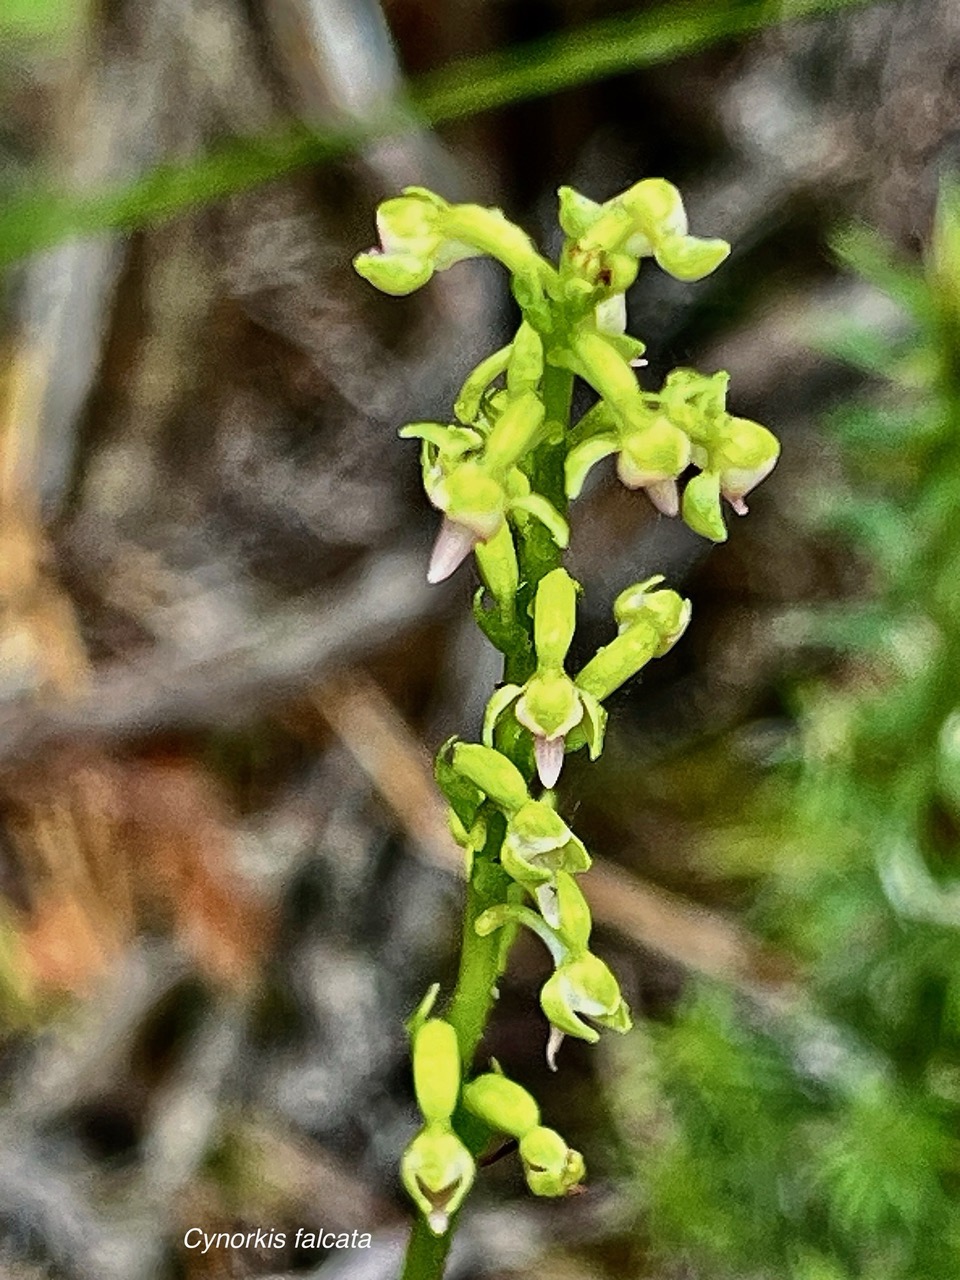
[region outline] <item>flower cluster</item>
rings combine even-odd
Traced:
[[[748,419],[730,415],[725,408],[728,374],[707,376],[688,369],[673,370],[659,393],[641,391],[635,383],[621,390],[623,375],[610,351],[598,346],[588,349],[592,362],[591,380],[604,396],[577,426],[577,439],[566,458],[566,490],[569,498],[578,497],[590,468],[607,456],[616,454],[618,476],[628,488],[642,488],[661,513],[675,517],[681,510],[678,480],[691,464],[700,471],[685,486],[682,499],[682,518],[694,531],[714,541],[725,541],[727,534],[721,508],[722,496],[739,515],[748,513],[744,498],[775,467],[780,444],[766,428]]]
[[[469,376],[456,402],[454,424],[416,423],[402,429],[401,436],[421,438],[424,485],[428,498],[444,517],[428,572],[432,583],[448,577],[477,546],[495,544],[487,558],[510,560],[513,540],[506,533],[506,520],[522,525],[532,517],[544,523],[560,548],[567,546],[566,519],[546,497],[532,489],[529,459],[538,445],[564,428],[547,420],[541,392],[545,364],[570,369],[590,385],[600,398],[568,436],[566,494],[577,498],[592,466],[616,454],[618,475],[627,487],[644,489],[661,513],[682,516],[694,531],[719,542],[726,538],[720,497],[743,515],[745,495],[775,466],[780,447],[765,427],[725,411],[727,374],[705,376],[684,368],[673,371],[657,394],[640,387],[636,374],[644,343],[625,334],[625,289],[635,280],[640,260],[648,256],[680,280],[695,281],[712,272],[730,251],[725,242],[690,237],[679,191],[663,179],[648,179],[600,205],[565,187],[560,194],[560,219],[568,237],[558,268],[539,256],[528,237],[496,210],[449,203],[418,187],[382,204],[378,212],[379,247],[355,258],[356,269],[380,289],[391,294],[408,294],[454,263],[486,253],[507,265],[524,317],[512,342],[483,361]],[[691,465],[700,472],[685,487],[681,504],[678,480]],[[507,563],[506,578],[505,595],[512,579]]]
[[[565,751],[587,745],[593,761],[601,753],[607,716],[601,702],[639,671],[651,659],[667,652],[685,631],[690,615],[690,603],[671,590],[653,590],[664,580],[658,575],[623,591],[613,607],[619,630],[616,639],[599,650],[574,679],[566,673],[564,665],[574,633],[578,585],[562,567],[542,577],[535,592],[533,629],[536,669],[524,685],[504,684],[489,701],[484,722],[484,744],[493,747],[498,723],[511,708],[516,721],[532,734],[537,771],[544,786],[551,789],[559,779]]]
[[[476,1173],[476,1160],[453,1129],[453,1117],[459,1102],[493,1133],[506,1135],[518,1141],[521,1161],[529,1188],[536,1196],[557,1197],[573,1192],[586,1174],[582,1155],[568,1146],[557,1132],[541,1125],[539,1108],[529,1093],[498,1070],[480,1075],[461,1087],[461,1060],[456,1031],[446,1020],[430,1016],[439,988],[433,986],[408,1024],[412,1045],[414,1092],[424,1123],[404,1154],[401,1167],[402,1182],[435,1235],[443,1234],[472,1186]]]
[[[555,264],[498,210],[448,202],[422,188],[409,188],[377,210],[379,245],[354,260],[358,273],[385,293],[405,296],[465,257],[491,256],[506,266],[521,319],[513,339],[470,372],[456,399],[451,421],[409,423],[399,434],[420,441],[424,490],[443,518],[427,572],[430,582],[441,582],[473,554],[483,583],[474,602],[477,621],[506,658],[506,680],[488,701],[481,744],[452,740],[437,756],[437,778],[451,806],[451,830],[467,854],[469,879],[465,943],[457,991],[445,1019],[430,1016],[437,992],[434,987],[411,1021],[415,1092],[425,1122],[403,1157],[402,1179],[432,1233],[444,1233],[475,1178],[476,1128],[516,1139],[528,1186],[536,1195],[565,1195],[584,1177],[583,1158],[542,1124],[535,1099],[496,1069],[470,1078],[472,1059],[512,937],[522,924],[543,939],[554,965],[539,998],[550,1027],[546,1056],[552,1068],[565,1035],[596,1042],[600,1027],[629,1030],[630,1012],[611,969],[590,948],[591,914],[577,878],[592,862],[585,847],[557,811],[553,793],[567,752],[586,746],[592,760],[603,750],[607,697],[679,640],[689,621],[690,604],[655,576],[629,587],[613,602],[617,634],[573,674],[567,670],[580,586],[559,563],[569,539],[566,509],[598,462],[615,456],[617,475],[628,488],[643,489],[657,508],[715,542],[727,538],[722,502],[744,515],[745,497],[775,465],[780,447],[767,428],[727,411],[727,374],[675,369],[657,392],[641,385],[644,343],[626,333],[626,292],[647,257],[680,281],[700,281],[730,253],[725,241],[691,236],[679,191],[664,179],[646,179],[602,204],[561,188],[559,218],[566,239]],[[568,419],[575,377],[591,389],[596,401],[573,426]],[[478,948],[488,947],[482,965],[470,967]],[[467,1005],[483,1016],[460,1016]]]

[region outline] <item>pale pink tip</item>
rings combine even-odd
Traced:
[[[564,1033],[552,1025],[547,1044],[546,1053],[546,1059],[549,1069],[554,1072],[557,1070],[557,1065],[556,1058],[565,1037]]]
[[[474,534],[468,529],[451,520],[445,518],[442,523],[434,545],[427,573],[427,579],[430,584],[437,584],[450,577],[473,550],[476,540]]]
[[[538,773],[541,783],[547,788],[553,788],[559,778],[563,764],[565,748],[565,740],[562,735],[551,740],[537,734],[534,738],[534,750]]]
[[[735,513],[740,516],[744,516],[748,514],[748,508],[742,496],[728,497],[728,502]]]
[[[647,484],[644,489],[648,497],[657,510],[669,517],[677,517],[680,508],[678,488],[675,479],[668,479]]]

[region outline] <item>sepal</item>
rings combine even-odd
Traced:
[[[508,758],[492,748],[483,745],[470,743],[457,743],[453,749],[453,768],[475,785],[509,816],[523,809],[529,802],[527,786],[519,771]]]
[[[697,237],[676,235],[665,235],[655,247],[655,260],[664,271],[683,282],[696,282],[711,274],[730,254],[730,245],[722,239],[702,239]]]
[[[469,375],[463,384],[454,405],[454,413],[459,421],[468,425],[474,423],[479,416],[484,396],[491,385],[507,368],[512,350],[511,343],[482,360]]]
[[[574,634],[576,617],[576,606],[579,584],[561,567],[553,570],[542,578],[537,587],[534,605],[534,641],[538,664],[542,668],[562,668]]]
[[[728,536],[721,509],[720,498],[720,476],[715,472],[703,471],[688,482],[683,493],[682,512],[684,522],[695,532],[715,542],[725,542]]]
[[[607,457],[619,451],[619,437],[609,434],[599,434],[588,438],[573,447],[567,455],[565,462],[565,490],[568,498],[573,500],[579,497],[587,476],[592,468]]]
[[[540,887],[536,891],[537,904],[544,919],[556,932],[570,954],[579,954],[587,949],[592,928],[592,918],[588,903],[574,876],[561,870],[551,883]]]

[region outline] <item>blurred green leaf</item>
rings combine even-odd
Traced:
[[[84,0],[0,0],[0,41],[21,41],[54,40],[65,35],[79,24],[87,10]]]
[[[131,184],[91,193],[66,192],[48,187],[12,198],[0,211],[0,267],[73,237],[108,230],[127,230],[168,219],[191,208],[238,193],[296,169],[326,162],[355,150],[372,139],[401,134],[423,124],[435,125],[644,67],[663,63],[702,49],[722,39],[747,35],[770,25],[864,5],[866,0],[757,0],[709,6],[675,3],[654,10],[601,21],[561,36],[453,64],[411,82],[406,102],[391,105],[370,119],[317,133],[300,126],[260,140],[237,140],[185,165],[163,164]],[[42,9],[68,0],[0,0],[0,4],[26,11],[37,1]]]
[[[861,224],[854,224],[834,233],[830,241],[831,248],[840,263],[888,296],[926,326],[932,321],[934,312],[931,302],[931,295],[920,267],[897,257],[895,252],[876,231]]]

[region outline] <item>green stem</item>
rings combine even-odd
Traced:
[[[506,963],[508,951],[500,931],[481,938],[473,927],[481,912],[506,900],[509,880],[499,867],[498,856],[505,829],[502,817],[491,818],[485,847],[476,857],[467,888],[458,977],[452,1001],[445,1017],[457,1033],[464,1070],[469,1072],[490,1016],[496,983]],[[417,1215],[409,1241],[400,1280],[441,1280],[459,1216],[454,1217],[442,1237],[433,1235],[422,1216]],[[526,608],[540,579],[561,561],[560,551],[538,522],[531,521],[518,549],[523,582],[517,616],[524,619],[528,639],[532,641],[532,621]],[[532,484],[562,511],[567,507],[562,480],[566,441],[541,446],[536,453]],[[568,430],[574,376],[565,370],[548,366],[542,383],[547,423],[561,424],[565,435]],[[505,654],[504,676],[507,681],[523,683],[533,671],[533,647],[531,643]]]

